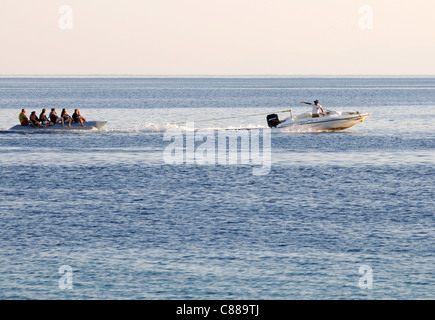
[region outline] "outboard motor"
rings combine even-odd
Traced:
[[[276,127],[281,121],[279,119],[277,114],[269,114],[271,115],[267,115],[267,122],[269,127],[272,128]]]

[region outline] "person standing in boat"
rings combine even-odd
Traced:
[[[21,112],[18,117],[21,125],[24,126],[30,125],[29,124],[29,120],[26,114],[26,110],[24,109],[22,109]]]
[[[312,114],[313,117],[320,117],[320,111],[324,117],[326,114],[326,113],[322,106],[320,105],[318,100],[315,100],[314,103],[304,102],[300,102],[306,104],[313,105]]]

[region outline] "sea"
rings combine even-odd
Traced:
[[[2,76],[0,82],[0,299],[67,300],[71,299],[136,300],[333,300],[435,299],[435,220],[435,77],[325,76],[314,77],[254,76],[75,76],[28,76],[24,77]],[[347,130],[335,132],[314,132],[307,129],[269,130],[265,117],[274,112],[281,118],[311,111],[311,106],[299,102],[315,100],[328,110],[370,113],[369,117]],[[89,120],[108,121],[100,131],[18,132],[8,130],[18,124],[18,115],[23,107],[27,112],[66,108],[71,115],[76,108]],[[196,156],[213,155],[215,143],[210,136],[224,141],[227,158],[196,161]],[[242,145],[241,138],[250,137],[250,143]],[[237,148],[230,149],[230,141],[238,141]],[[252,156],[254,145],[258,147],[257,159]],[[205,142],[210,140],[207,151],[203,154]]]

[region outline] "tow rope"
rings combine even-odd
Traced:
[[[206,119],[196,120],[193,122],[201,122],[214,121],[231,119],[242,118],[256,116],[265,115],[273,113],[281,113],[288,112],[292,113],[292,110],[290,109],[288,110],[278,111],[274,112],[262,113],[256,114],[252,114],[240,116],[226,117],[218,118]],[[183,124],[186,122],[184,121],[182,122],[175,122],[165,123],[168,124]]]

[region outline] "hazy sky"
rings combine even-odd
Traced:
[[[119,74],[164,75],[341,75],[349,74],[402,75],[435,75],[435,0],[429,0],[240,0],[12,0],[0,0],[0,74]],[[72,8],[72,17],[58,11],[63,4]],[[61,29],[71,21],[72,29]]]

